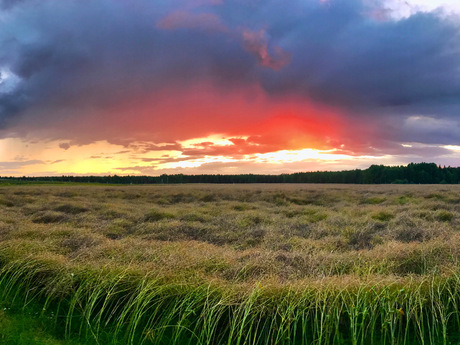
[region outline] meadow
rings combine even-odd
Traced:
[[[460,185],[319,185],[297,184],[112,186],[108,185],[0,185],[0,342],[7,344],[108,344],[220,345],[395,344],[456,344],[460,342]]]

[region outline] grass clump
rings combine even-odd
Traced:
[[[403,205],[407,204],[410,200],[410,198],[406,196],[401,196],[396,199],[396,200],[399,205]]]
[[[44,223],[42,224],[57,223],[63,222],[68,219],[67,218],[67,217],[64,213],[60,212],[52,211],[44,211],[38,213],[33,216],[32,221],[35,223]]]
[[[0,206],[11,207],[15,206],[15,205],[12,201],[1,198],[0,199]]]
[[[62,247],[67,249],[71,252],[74,252],[82,249],[83,248],[89,248],[93,246],[98,244],[99,241],[95,238],[91,236],[87,236],[79,235],[80,236],[75,236],[67,238],[62,240],[61,245]]]
[[[175,215],[171,213],[159,211],[154,209],[152,209],[145,215],[144,220],[145,221],[152,222],[159,221],[165,219],[171,219],[175,218]]]
[[[402,227],[396,232],[395,239],[402,242],[410,242],[417,241],[421,242],[427,239],[429,239],[429,235],[426,230],[416,227]]]
[[[81,213],[86,212],[89,210],[87,208],[79,205],[69,204],[62,204],[53,209],[55,210],[55,211],[73,215],[75,215]]]
[[[252,208],[251,207],[250,205],[245,203],[241,203],[241,204],[234,205],[233,208],[234,210],[239,211],[246,211]]]
[[[371,198],[367,198],[362,201],[363,204],[377,205],[382,203],[386,201],[386,197],[369,197]]]
[[[370,249],[380,242],[380,238],[376,237],[375,233],[368,228],[362,228],[356,229],[350,228],[346,228],[343,233],[347,241],[347,245],[356,250],[365,249]]]
[[[207,217],[204,216],[204,215],[196,213],[186,213],[180,217],[181,220],[189,222],[201,222],[203,223],[207,221]]]
[[[435,219],[442,222],[448,222],[452,221],[453,217],[453,215],[451,212],[444,210],[438,210],[435,214]]]
[[[394,218],[394,215],[391,213],[385,211],[381,211],[377,213],[376,213],[371,216],[372,218],[372,219],[384,222],[387,222]]]
[[[110,222],[107,226],[103,228],[102,232],[107,238],[114,239],[120,239],[130,234],[134,231],[135,227],[135,222],[128,219],[122,218],[116,218]]]
[[[324,213],[318,213],[314,212],[316,213],[311,213],[306,215],[306,217],[310,223],[316,223],[324,220],[328,218],[328,215]]]

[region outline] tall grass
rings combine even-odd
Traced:
[[[460,235],[460,201],[457,188],[402,186],[359,186],[257,186],[234,186],[101,187],[23,186],[0,188],[0,306],[6,319],[19,320],[16,315],[24,314],[24,320],[35,316],[48,322],[54,343],[72,341],[76,344],[242,345],[401,344],[450,344],[459,342],[460,316]]]
[[[342,286],[331,283],[318,287],[293,288],[256,285],[251,289],[245,291],[210,285],[192,286],[153,280],[126,272],[101,271],[88,268],[73,272],[65,269],[59,269],[45,262],[27,260],[11,262],[3,266],[0,275],[1,304],[21,305],[25,311],[31,305],[43,305],[41,313],[54,316],[52,322],[65,330],[65,336],[69,339],[79,339],[88,344],[198,344],[207,345],[216,344],[241,345],[284,344],[289,345],[326,344],[447,344],[457,338],[460,325],[458,310],[460,299],[460,275],[454,271],[450,276],[436,277],[425,277],[420,280],[407,281],[406,285],[381,283]]]

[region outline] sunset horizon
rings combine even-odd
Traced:
[[[460,333],[460,0],[0,0],[0,343],[7,345],[139,345],[317,345],[458,344]]]
[[[294,1],[286,5],[279,1],[174,0],[153,3],[143,0],[124,2],[115,0],[85,1],[2,0],[0,6],[0,176],[122,175],[203,174],[277,174],[301,172],[365,169],[374,164],[392,166],[426,162],[455,167],[460,165],[460,6],[455,1],[399,0],[320,0]]]

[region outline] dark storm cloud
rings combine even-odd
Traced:
[[[309,95],[318,100],[353,107],[366,107],[370,108],[392,106],[426,104],[442,104],[451,100],[459,100],[460,92],[459,67],[460,63],[460,44],[459,27],[432,14],[417,14],[405,20],[381,22],[362,17],[354,18],[333,30],[319,30],[316,35],[309,34],[309,27],[295,30],[292,34],[301,46],[293,56],[293,60],[287,71],[279,78],[269,77],[264,80],[268,89],[275,93],[294,89]],[[327,23],[316,23],[320,28]]]
[[[126,1],[110,0],[88,1],[37,0],[19,1],[2,0],[0,14],[0,70],[5,67],[20,79],[16,86],[6,91],[0,87],[0,130],[17,126],[15,130],[57,126],[66,118],[78,118],[80,112],[114,109],[121,100],[130,100],[134,103],[167,86],[184,85],[209,81],[216,86],[216,92],[258,82],[271,96],[295,95],[342,108],[349,117],[357,116],[368,122],[380,117],[390,118],[407,117],[416,113],[424,113],[425,106],[430,107],[430,116],[437,118],[458,118],[460,105],[460,28],[456,20],[434,13],[418,13],[406,19],[396,20],[371,14],[385,12],[382,3],[369,1],[309,0],[284,2],[280,0],[226,1],[153,1],[142,0]],[[78,134],[70,127],[65,135],[78,141]],[[89,128],[95,139],[99,130]],[[405,130],[404,134],[415,136],[415,131]],[[152,116],[164,116],[153,109]],[[443,136],[441,130],[434,136]]]
[[[460,131],[460,111],[456,117],[446,118],[438,118],[426,116],[411,116],[405,119],[398,131],[402,142],[405,137],[409,137],[415,142],[420,142],[429,144],[458,145],[460,141],[459,135]]]
[[[217,34],[204,34],[199,30],[184,30],[174,31],[155,27],[171,10],[166,2],[133,1],[129,3],[115,0],[97,1],[52,1],[40,2],[30,0],[5,13],[5,19],[0,24],[0,66],[5,65],[22,80],[14,91],[5,96],[0,93],[2,104],[0,118],[4,119],[23,113],[39,114],[54,112],[58,116],[73,116],[71,109],[102,108],[112,106],[122,99],[140,97],[168,84],[188,82],[203,78],[212,78],[230,83],[241,75],[249,73],[255,62],[244,50],[237,39],[229,39]]]

